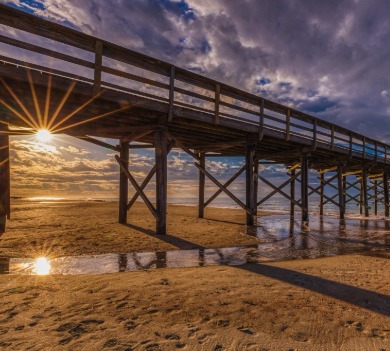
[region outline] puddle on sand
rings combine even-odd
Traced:
[[[240,265],[250,262],[263,262],[333,256],[342,254],[363,253],[389,258],[390,244],[390,222],[383,220],[349,219],[341,222],[335,218],[322,219],[318,217],[313,217],[309,226],[302,226],[298,221],[291,224],[288,215],[258,217],[258,223],[256,227],[247,228],[247,234],[255,236],[259,239],[259,244],[243,247],[233,247],[213,249],[179,250],[163,252],[150,252],[76,256],[61,257],[48,259],[16,258],[0,258],[0,274],[25,274],[29,275],[40,274],[100,274],[151,269],[224,265]]]

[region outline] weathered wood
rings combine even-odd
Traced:
[[[167,156],[168,152],[167,135],[165,131],[157,131],[154,133],[155,147],[156,173],[156,206],[158,215],[156,219],[156,235],[166,235],[167,219]]]
[[[249,214],[251,213],[249,208],[247,208],[245,204],[240,200],[232,193],[227,189],[223,187],[223,185],[217,180],[208,172],[197,163],[195,163],[195,165],[200,171],[202,173],[206,176],[219,188],[227,195],[238,205],[243,209]]]
[[[144,190],[156,172],[156,165],[154,165],[142,183],[140,187],[141,190]],[[133,196],[131,200],[128,202],[127,206],[127,210],[130,210],[140,195],[137,191]]]
[[[287,109],[286,116],[286,135],[285,140],[288,141],[290,140],[290,129],[291,117],[291,113],[290,109]]]
[[[261,141],[263,139],[264,135],[264,99],[261,99],[260,106],[259,123],[259,141]]]
[[[339,209],[339,213],[340,219],[345,219],[345,201],[344,192],[343,175],[342,177],[343,171],[343,166],[342,164],[338,164],[337,172],[338,186],[338,193]]]
[[[275,190],[271,193],[278,193],[285,197],[286,198],[291,202],[292,202],[297,206],[301,208],[303,208],[302,207],[301,203],[292,198],[284,192],[280,190],[288,184],[292,182],[293,178],[292,178],[284,183],[279,187],[276,187],[275,185],[268,181],[266,179],[259,175],[257,175],[259,179],[265,183],[265,184],[274,189]],[[263,203],[269,198],[271,197],[270,194],[258,202],[258,206]],[[296,179],[301,173],[302,172],[297,172],[299,173],[295,174],[294,179]]]
[[[291,169],[290,174],[291,179],[290,186],[290,197],[295,200],[295,185],[296,173],[296,169]],[[294,202],[290,201],[290,223],[294,222],[295,216],[295,206]]]
[[[6,222],[7,218],[10,219],[10,172],[9,149],[9,136],[6,134],[0,134],[0,236],[5,232],[6,226]],[[0,124],[0,129],[3,131],[7,131],[9,126]]]
[[[94,96],[100,93],[101,89],[102,68],[103,52],[103,42],[99,40],[97,40],[95,44],[95,56],[94,73],[94,77],[93,94]]]
[[[214,124],[219,124],[220,118],[219,114],[220,96],[220,84],[216,84],[215,87],[215,109],[214,120]]]
[[[170,72],[169,92],[169,101],[168,118],[168,122],[171,122],[173,119],[173,110],[174,102],[175,82],[175,68],[176,67],[172,66]]]
[[[117,146],[114,146],[105,142],[104,142],[88,136],[75,136],[71,135],[74,137],[81,140],[109,149],[118,152],[120,152],[121,148]]]
[[[128,143],[121,141],[120,144],[120,153],[119,160],[120,168],[119,191],[119,223],[123,224],[127,224],[127,213],[128,191],[128,178],[125,171],[126,169],[128,172],[129,164],[129,150]]]
[[[378,213],[378,181],[376,180],[372,181],[374,182],[374,197],[373,195],[374,201],[374,214],[377,215]]]
[[[309,161],[309,157],[306,155],[302,155],[301,158],[301,198],[302,222],[307,222],[309,221],[308,198],[308,183]]]
[[[363,168],[362,177],[362,182],[363,198],[364,216],[367,217],[369,217],[369,208],[368,197],[367,180],[368,176],[367,175],[367,168]]]
[[[245,167],[246,165],[246,207],[251,211],[246,216],[246,224],[250,226],[254,225],[254,214],[256,205],[254,201],[255,197],[254,192],[255,194],[254,173],[254,169],[255,145],[248,145],[246,148]]]
[[[204,218],[204,210],[207,205],[204,200],[205,200],[205,174],[200,171],[199,172],[199,188],[198,209],[198,217],[200,218]],[[200,153],[199,156],[199,163],[201,168],[205,169],[205,162],[206,158],[204,153]]]
[[[325,173],[320,173],[320,215],[321,217],[324,213],[324,189],[325,177]]]
[[[383,174],[383,187],[384,205],[385,217],[389,217],[390,213],[390,205],[389,200],[390,202],[389,195],[389,182],[388,171],[384,171]]]
[[[246,165],[245,165],[241,167],[241,168],[238,172],[225,183],[222,186],[226,188],[231,184],[245,171],[246,167]],[[204,207],[206,207],[216,198],[222,193],[222,190],[220,189],[215,193],[204,203]],[[204,178],[204,175],[203,176]]]
[[[257,216],[258,214],[258,209],[257,205],[258,201],[258,193],[259,183],[259,179],[257,176],[259,173],[259,162],[258,155],[255,156],[254,165],[254,207],[254,215]]]
[[[178,147],[189,155],[193,157],[194,159],[199,160],[199,156],[194,152],[192,151],[185,145],[176,138],[169,133],[167,133],[168,140],[177,147]]]
[[[125,164],[118,155],[115,155],[115,158],[119,164],[121,168],[121,169],[136,191],[143,200],[150,211],[155,218],[157,218],[158,214],[156,210],[148,198],[140,187],[135,179],[131,174]],[[127,204],[128,196],[126,196],[126,203],[125,203],[123,211],[127,211]]]

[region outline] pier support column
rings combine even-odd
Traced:
[[[204,211],[205,205],[204,207],[205,201],[205,174],[200,171],[199,172],[199,190],[198,211],[198,217],[200,218],[204,218]],[[205,168],[205,155],[203,152],[199,154],[199,164],[204,170]]]
[[[121,168],[120,172],[119,187],[119,223],[123,224],[127,224],[127,216],[128,210],[127,212],[128,196],[128,183],[129,181],[127,176]],[[123,163],[127,170],[129,166],[129,143],[120,141],[120,159]]]
[[[165,131],[157,131],[154,133],[155,147],[156,173],[156,208],[157,212],[156,225],[156,235],[166,235],[166,222],[167,200],[167,155],[168,153],[167,136]]]
[[[308,183],[309,161],[309,157],[306,155],[302,155],[301,158],[301,193],[302,215],[302,224],[309,221],[308,200]]]
[[[258,213],[257,212],[258,192],[259,179],[257,175],[258,175],[259,171],[259,160],[256,156],[255,158],[254,163],[254,207],[254,214],[256,217]]]
[[[0,135],[0,236],[5,232],[6,226],[6,220],[10,218],[10,173],[9,150],[9,136],[5,133]],[[9,130],[1,126],[1,130]]]
[[[343,173],[343,165],[338,163],[337,168],[338,190],[339,210],[340,219],[345,219],[345,189],[344,184],[345,184],[342,173]]]
[[[296,170],[294,168],[292,171],[291,169],[290,177],[293,178],[293,179],[290,184],[290,195],[291,199],[295,200],[295,180],[294,178],[296,174]],[[291,225],[294,221],[295,217],[295,205],[293,201],[290,201],[290,223]]]
[[[377,215],[378,213],[378,181],[376,180],[374,180],[374,214]]]
[[[390,212],[389,205],[389,187],[388,182],[389,180],[388,175],[388,171],[385,171],[383,174],[383,182],[384,200],[384,205],[385,217],[389,217]]]
[[[369,217],[369,209],[368,198],[367,179],[367,169],[365,168],[363,168],[362,177],[362,183],[363,199],[363,203],[364,213],[365,217]]]
[[[324,213],[324,191],[325,175],[326,174],[322,173],[320,175],[320,215],[321,217]]]
[[[251,212],[246,214],[246,224],[252,226],[250,225],[254,225],[254,219],[255,207],[256,205],[254,201],[255,197],[254,193],[255,193],[254,169],[254,165],[255,147],[252,145],[248,145],[246,148],[246,206]]]

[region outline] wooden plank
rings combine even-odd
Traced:
[[[120,144],[120,156],[115,156],[120,165],[119,193],[119,223],[123,224],[127,224],[127,213],[128,191],[128,178],[126,174],[126,170],[128,173],[129,163],[129,152],[128,143],[121,141]]]
[[[197,163],[195,163],[195,165],[200,171],[202,173],[206,176],[219,188],[227,195],[238,205],[248,213],[250,214],[250,209],[246,207],[246,205],[242,202],[233,194],[227,189],[223,187],[223,185],[217,180],[208,172]]]
[[[167,136],[165,131],[157,131],[154,133],[155,147],[156,171],[156,205],[158,217],[157,215],[156,220],[156,235],[166,235],[167,220],[166,222],[167,202],[167,157],[168,151]]]
[[[33,52],[58,59],[64,61],[79,65],[85,67],[93,69],[94,65],[93,63],[76,57],[65,54],[52,50],[28,43],[23,42],[19,40],[1,35],[0,36],[0,42],[16,47]]]
[[[204,210],[207,205],[204,200],[205,200],[205,174],[200,171],[199,172],[199,184],[198,211],[198,217],[200,218],[204,218]],[[204,154],[203,152],[199,154],[199,163],[201,168],[205,169],[205,157],[206,159],[205,152]]]
[[[118,155],[115,155],[115,158],[119,164],[121,168],[121,169],[133,186],[145,203],[150,211],[156,219],[158,216],[158,214],[156,210],[153,206],[150,201],[147,197],[134,178],[126,167],[126,166]],[[124,206],[124,210],[127,215],[127,201],[128,199],[126,197],[126,202]]]
[[[76,138],[87,142],[92,143],[96,145],[101,146],[108,149],[118,152],[120,152],[121,148],[117,146],[114,146],[110,144],[104,142],[88,136],[82,136],[70,135]]]

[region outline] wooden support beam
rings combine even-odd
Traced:
[[[156,219],[156,235],[165,235],[166,233],[167,221],[166,223],[167,201],[167,156],[168,152],[167,135],[165,131],[158,131],[154,133],[155,145],[156,171],[156,203],[157,211],[158,215]]]
[[[378,181],[376,180],[374,180],[374,211],[375,217],[378,213]]]
[[[359,179],[360,183],[359,200],[359,212],[361,216],[363,213],[363,182],[362,178]]]
[[[120,154],[118,162],[119,162],[120,166],[119,192],[119,223],[123,224],[127,224],[127,214],[128,192],[128,178],[126,174],[126,169],[128,172],[129,164],[129,151],[128,142],[120,141]]]
[[[167,132],[167,136],[169,141],[175,146],[179,148],[185,152],[189,155],[193,157],[194,159],[199,160],[199,156],[194,152],[192,151],[185,145],[181,142],[175,137],[174,136]]]
[[[246,169],[246,165],[245,165],[241,167],[241,168],[238,172],[225,183],[224,182],[223,187],[227,188],[230,184],[234,182]],[[204,204],[204,207],[206,207],[216,198],[223,192],[220,188],[216,193],[211,196]],[[201,172],[200,174],[202,174]]]
[[[254,162],[254,203],[255,207],[254,210],[254,214],[256,217],[258,213],[257,208],[258,196],[258,192],[259,180],[257,176],[259,172],[259,161],[256,155]]]
[[[142,189],[140,190],[144,190],[156,172],[156,166],[155,164],[149,172],[147,176],[142,183],[140,187]],[[130,210],[140,195],[137,191],[132,198],[128,203],[127,206],[127,210]]]
[[[121,148],[117,146],[114,146],[110,144],[104,142],[88,136],[73,136],[76,138],[93,144],[104,147],[105,148],[110,149],[117,152],[120,152]]]
[[[95,47],[95,57],[94,74],[93,95],[94,96],[95,96],[100,93],[101,89],[102,64],[103,52],[103,42],[100,40],[96,40]]]
[[[292,169],[290,173],[291,175],[292,180],[290,184],[290,197],[295,200],[295,184],[296,172],[296,168]],[[294,202],[290,201],[290,223],[293,223],[295,218],[295,207]]]
[[[251,213],[249,208],[232,193],[227,189],[223,187],[223,185],[217,180],[208,172],[197,163],[195,163],[195,165],[199,170],[202,173],[206,176],[218,187],[227,195],[238,205],[243,209],[249,214]]]
[[[199,188],[198,209],[198,217],[200,218],[204,218],[204,210],[205,206],[207,206],[204,201],[205,197],[205,174],[200,171],[199,172]],[[199,156],[199,163],[201,168],[205,169],[205,160],[206,158],[204,153],[200,153]],[[213,200],[209,200],[210,202]]]
[[[6,228],[6,222],[7,218],[10,219],[10,172],[9,149],[9,136],[6,134],[0,134],[0,236],[5,232]],[[8,130],[8,126],[0,125],[1,130]]]
[[[246,148],[246,155],[245,159],[246,171],[246,207],[251,211],[246,216],[246,225],[250,226],[254,225],[254,214],[256,205],[254,201],[255,196],[254,195],[255,190],[254,177],[254,168],[255,146],[253,145],[248,145]]]
[[[363,199],[364,215],[365,217],[369,217],[369,207],[368,200],[367,181],[367,168],[363,168],[362,177]]]
[[[325,177],[325,173],[320,173],[320,215],[321,217],[324,213],[324,187]]]
[[[269,194],[257,203],[258,206],[263,203],[275,194],[278,193],[285,197],[286,198],[291,202],[292,202],[297,206],[301,208],[302,208],[302,206],[299,202],[292,198],[284,192],[281,189],[285,187],[285,186],[289,184],[300,175],[301,175],[301,172],[299,172],[285,182],[279,187],[278,187],[271,183],[266,179],[259,175],[257,175],[259,179],[265,183],[265,184],[274,189],[274,191]]]
[[[343,166],[342,164],[338,164],[337,172],[338,188],[338,193],[339,211],[339,215],[341,220],[345,219],[345,199],[344,194],[343,175],[342,177],[343,171]]]
[[[131,174],[123,161],[116,154],[115,157],[119,164],[121,168],[121,169],[131,183],[132,185],[139,194],[140,196],[144,201],[148,208],[151,212],[156,219],[158,215],[158,214],[156,210],[153,206],[152,204],[138,184],[134,177]],[[126,201],[126,205],[125,209],[127,214],[127,198]]]
[[[385,217],[389,217],[390,213],[389,192],[389,182],[388,171],[384,171],[383,176],[383,187],[384,203]]]
[[[309,220],[308,199],[308,183],[309,161],[309,157],[306,155],[302,155],[301,158],[301,195],[302,223],[310,221]]]

